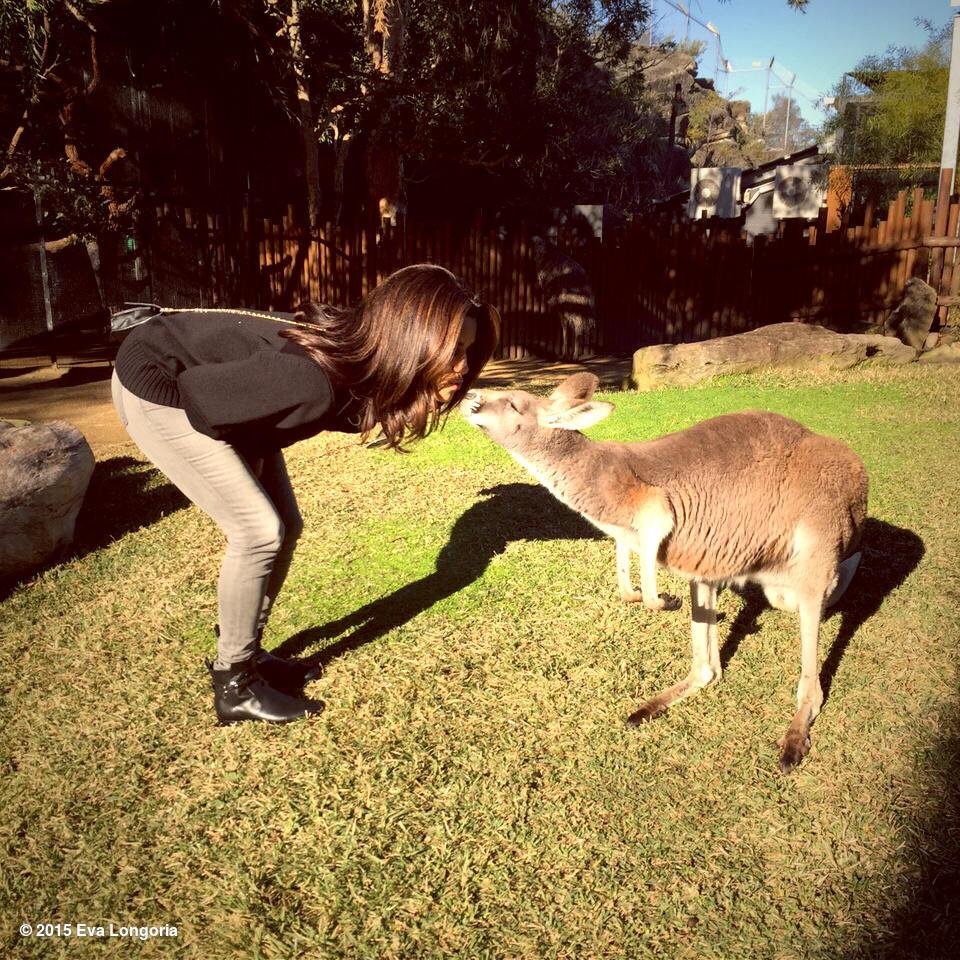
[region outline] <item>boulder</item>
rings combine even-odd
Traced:
[[[896,337],[876,334],[843,334],[848,338],[864,346],[867,351],[865,358],[895,364],[912,363],[917,357],[917,352],[913,347],[906,344]]]
[[[641,390],[661,385],[688,385],[716,376],[771,370],[847,369],[867,360],[882,363],[905,363],[915,360],[916,351],[900,342],[897,338],[864,334],[840,334],[816,325],[792,322],[768,325],[748,332],[695,343],[651,346],[638,350],[633,357],[633,384]]]
[[[59,554],[72,542],[76,520],[94,469],[94,456],[84,436],[72,425],[62,422],[15,426],[0,421],[0,577],[15,576],[26,573]]]
[[[953,326],[947,326],[940,329],[937,342],[937,346],[941,346],[960,341],[960,328]]]
[[[960,363],[960,341],[953,341],[938,346],[921,354],[917,361],[924,363]]]
[[[906,282],[901,302],[889,315],[884,327],[884,333],[889,336],[895,336],[918,351],[922,350],[936,313],[937,305],[937,295],[935,290],[920,278],[911,276]]]

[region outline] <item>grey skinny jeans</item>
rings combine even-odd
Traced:
[[[248,461],[233,446],[200,433],[191,426],[183,410],[146,401],[127,391],[114,372],[111,385],[113,402],[125,429],[143,453],[194,503],[217,523],[227,537],[227,548],[219,575],[218,596],[220,633],[215,668],[222,669],[249,658],[259,648],[259,636],[288,571],[294,548],[304,526],[281,451],[257,461]]]

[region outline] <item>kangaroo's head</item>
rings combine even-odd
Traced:
[[[552,429],[573,430],[586,429],[609,415],[615,409],[613,404],[591,399],[599,381],[594,374],[583,372],[568,376],[546,399],[518,390],[508,391],[474,390],[467,394],[460,407],[467,421],[479,428],[494,441],[506,447],[523,443],[539,433]]]

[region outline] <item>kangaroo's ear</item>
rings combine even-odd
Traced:
[[[573,430],[582,430],[590,427],[607,417],[615,408],[612,403],[597,401],[588,401],[565,408],[556,408],[544,410],[539,414],[538,419],[541,425],[549,428]]]
[[[592,397],[599,383],[599,378],[593,373],[583,371],[570,376],[561,382],[550,395],[550,400],[562,400],[566,401],[575,400],[583,401],[588,400]]]

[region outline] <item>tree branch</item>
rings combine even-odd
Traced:
[[[98,60],[96,35],[95,32],[90,35],[90,54],[92,74],[91,79],[84,91],[84,97],[90,97],[99,85],[100,79],[99,62]]]
[[[5,156],[6,162],[0,174],[0,183],[12,172],[11,161],[27,128],[32,110],[39,101],[39,88],[41,83],[53,66],[47,67],[46,63],[49,50],[50,24],[49,17],[44,14],[44,36],[38,68],[38,75],[33,84],[30,97],[26,105],[19,125],[15,131],[7,148]]]
[[[101,178],[104,177],[108,170],[119,160],[126,158],[126,152],[122,147],[118,147],[109,153],[99,167],[98,174]]]
[[[97,29],[70,0],[64,0],[64,5],[70,14],[82,24],[87,27],[90,32],[95,34]]]
[[[32,252],[39,252],[42,248],[48,253],[57,253],[81,242],[80,237],[76,234],[71,234],[67,236],[56,240],[46,241],[42,243],[36,243],[24,245],[20,249]]]

